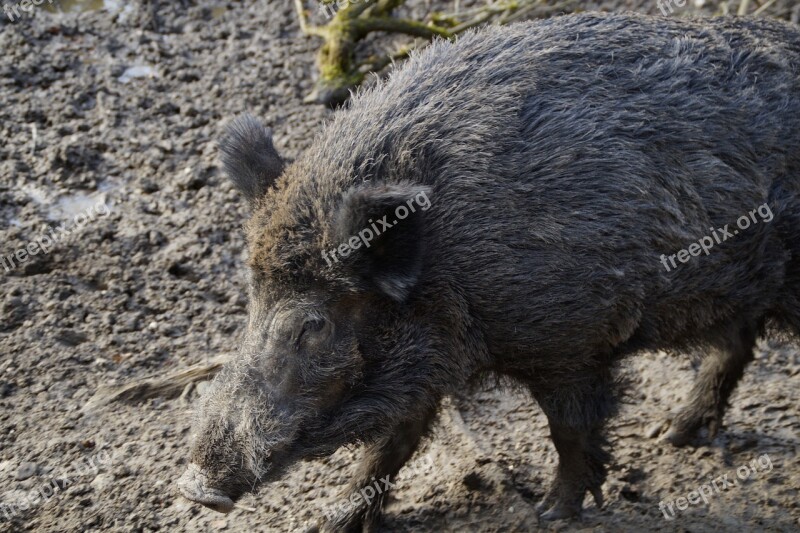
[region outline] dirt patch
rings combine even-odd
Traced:
[[[246,305],[242,264],[245,251],[241,226],[247,215],[245,204],[220,174],[215,143],[227,118],[248,110],[274,127],[278,148],[292,158],[304,150],[330,111],[300,103],[312,87],[315,40],[300,36],[291,1],[143,3],[105,2],[109,9],[60,14],[40,10],[14,23],[0,15],[0,214],[1,256],[6,257],[51,234],[54,241],[48,253],[14,255],[14,268],[0,267],[0,501],[6,507],[34,490],[41,494],[36,504],[0,508],[0,531],[295,531],[324,512],[347,481],[359,451],[342,450],[327,460],[301,464],[289,477],[245,499],[231,515],[221,516],[180,499],[171,485],[185,467],[190,413],[201,387],[182,398],[150,400],[142,405],[111,404],[86,413],[82,409],[99,388],[178,370],[234,350],[245,321]],[[632,386],[621,415],[610,424],[616,459],[605,488],[606,506],[600,511],[589,502],[582,522],[547,524],[551,530],[646,531],[797,531],[800,527],[800,422],[798,418],[800,361],[796,347],[764,346],[735,396],[723,431],[711,446],[677,450],[659,441],[660,423],[685,398],[692,372],[687,360],[648,353],[628,362]],[[434,467],[416,469],[402,480],[386,511],[388,531],[529,531],[538,528],[532,510],[551,478],[556,459],[543,416],[529,397],[511,390],[482,392],[455,402],[460,423],[447,416],[419,457]],[[723,475],[737,476],[737,469],[767,455],[772,469],[754,468],[747,479],[666,521],[658,502],[671,502]],[[621,3],[604,7],[656,12],[655,2]],[[792,4],[777,0],[772,11],[788,18]],[[424,11],[426,1],[411,6]]]

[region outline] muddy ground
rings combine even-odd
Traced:
[[[60,14],[37,8],[34,15],[12,23],[0,13],[0,255],[7,257],[41,237],[46,227],[68,225],[48,254],[39,253],[6,269],[0,264],[0,518],[0,531],[297,531],[324,512],[348,478],[359,451],[342,450],[328,460],[301,464],[288,478],[244,499],[233,513],[223,517],[177,496],[172,484],[185,466],[190,414],[202,386],[180,398],[157,398],[138,404],[115,403],[87,411],[82,409],[101,387],[169,373],[234,351],[245,320],[242,224],[247,214],[244,203],[220,174],[214,141],[230,117],[248,110],[274,127],[278,147],[291,158],[302,152],[331,111],[300,103],[312,87],[315,41],[300,34],[291,1],[107,3],[106,9]],[[721,434],[709,445],[676,450],[660,440],[662,422],[685,398],[693,372],[688,359],[648,353],[629,361],[626,371],[632,384],[621,415],[610,424],[616,459],[605,486],[606,506],[600,511],[588,500],[582,522],[555,522],[544,527],[556,531],[800,531],[800,358],[796,346],[765,343],[737,393]],[[386,531],[537,531],[533,506],[542,496],[557,459],[542,414],[529,398],[512,390],[484,391],[459,399],[448,409],[413,471],[406,472],[386,511]],[[721,476],[737,477],[737,470],[748,478],[667,520],[659,508]],[[655,13],[655,1],[600,6]],[[794,3],[780,0],[765,11],[789,19]],[[19,504],[32,490],[43,494],[37,501]],[[577,3],[565,10],[599,7]],[[424,12],[428,3],[420,1],[413,8]],[[706,13],[719,8],[706,2]]]

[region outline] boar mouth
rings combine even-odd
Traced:
[[[178,480],[178,487],[183,496],[192,501],[203,505],[215,511],[226,514],[230,512],[234,506],[234,500],[222,491],[208,486],[208,477],[198,465],[191,463],[182,477]]]
[[[280,478],[287,469],[287,464],[280,462],[272,463],[257,476],[245,470],[233,470],[227,467],[228,476],[214,482],[215,472],[208,470],[195,462],[191,462],[176,484],[180,494],[189,500],[221,513],[226,514],[232,511],[236,501],[246,493],[254,493],[265,484]]]

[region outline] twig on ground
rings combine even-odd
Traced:
[[[140,403],[148,399],[159,397],[168,399],[179,397],[189,385],[211,379],[221,368],[223,364],[223,357],[206,363],[195,365],[186,369],[175,372],[164,377],[147,378],[117,387],[101,387],[83,408],[84,413],[100,407],[115,402],[134,404]]]

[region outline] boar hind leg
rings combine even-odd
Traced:
[[[326,532],[370,532],[378,530],[382,508],[389,490],[393,486],[396,475],[417,449],[422,438],[426,434],[435,415],[434,411],[415,420],[402,424],[392,436],[383,439],[367,448],[365,456],[355,476],[342,496],[338,512],[326,519],[319,531]]]
[[[559,457],[555,479],[542,502],[537,508],[543,521],[579,516],[586,493],[592,494],[598,507],[603,503],[601,487],[605,480],[607,463],[610,459],[603,430],[605,419],[613,413],[615,408],[610,372],[602,370],[581,379],[561,384],[558,390],[543,392],[540,383],[531,387],[535,397],[547,416],[552,438]]]
[[[731,394],[749,362],[753,360],[756,337],[756,328],[731,325],[722,332],[709,353],[703,357],[698,374],[693,387],[689,403],[679,413],[672,422],[666,439],[675,446],[685,446],[695,435],[700,428],[707,428],[710,440],[715,436],[719,428]]]

